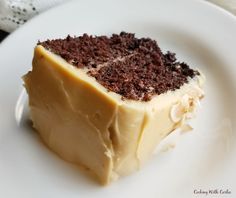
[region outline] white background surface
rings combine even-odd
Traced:
[[[137,197],[160,198],[171,197],[205,197],[205,194],[194,194],[194,190],[230,190],[231,194],[226,195],[218,194],[206,196],[208,197],[236,197],[235,150],[235,121],[236,59],[235,50],[236,20],[234,16],[217,7],[203,1],[191,0],[182,0],[176,1],[168,0],[144,1],[112,1],[106,0],[96,1],[76,1],[58,7],[35,18],[24,26],[13,33],[0,45],[0,197],[9,198],[21,197],[26,198],[47,198],[55,197],[60,198],[89,197],[112,197],[116,198]],[[64,37],[69,33],[74,36],[86,32],[92,34],[109,34],[122,31],[136,32],[138,36],[148,36],[157,40],[163,51],[168,50],[176,52],[179,59],[199,68],[205,73],[207,80],[205,88],[206,96],[198,113],[197,118],[192,121],[193,131],[179,136],[178,141],[174,149],[165,152],[159,151],[142,170],[128,177],[123,178],[107,187],[102,187],[85,175],[74,166],[63,161],[45,147],[38,136],[29,126],[26,99],[26,95],[22,94],[22,83],[21,76],[31,68],[33,49],[38,39],[43,40],[49,38]]]

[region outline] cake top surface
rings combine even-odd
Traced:
[[[190,68],[186,63],[177,61],[174,53],[168,52],[164,54],[160,49],[156,41],[149,38],[136,38],[134,34],[123,32],[119,34],[114,34],[110,37],[104,36],[90,36],[86,34],[76,37],[67,36],[67,38],[63,39],[48,40],[43,42],[39,42],[38,45],[41,45],[47,49],[60,56],[69,63],[81,69],[86,68],[87,74],[93,77],[109,91],[112,91],[121,95],[123,99],[128,99],[144,101],[149,101],[153,96],[161,94],[171,90],[173,91],[180,88],[183,84],[187,83],[190,79],[199,74],[199,72]]]

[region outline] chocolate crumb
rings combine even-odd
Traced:
[[[38,42],[38,45],[42,45],[47,49],[57,54],[73,65],[80,68],[88,68],[88,74],[93,77],[109,91],[112,91],[121,95],[123,99],[127,99],[145,101],[150,101],[152,97],[166,92],[170,90],[174,90],[178,89],[191,78],[199,74],[199,72],[190,68],[186,63],[177,61],[175,53],[169,52],[163,54],[156,42],[156,41],[149,38],[136,38],[134,34],[130,33],[122,32],[119,34],[114,34],[110,37],[104,36],[92,36],[85,34],[79,37],[72,37],[68,35],[65,39],[48,40],[43,42]]]

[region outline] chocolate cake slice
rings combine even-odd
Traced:
[[[118,34],[114,34],[110,37],[104,36],[90,36],[86,34],[78,37],[68,36],[64,39],[58,39],[39,42],[35,48],[33,63],[33,69],[23,77],[28,94],[31,117],[34,127],[48,146],[64,159],[87,168],[97,177],[102,184],[106,184],[119,177],[130,173],[140,168],[145,161],[149,158],[160,141],[170,133],[184,124],[186,119],[190,118],[194,112],[199,101],[204,96],[202,86],[204,82],[204,77],[199,71],[191,69],[186,63],[177,61],[174,53],[168,52],[163,54],[155,40],[148,38],[136,38],[134,34],[122,32]]]

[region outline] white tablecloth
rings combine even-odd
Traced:
[[[222,7],[236,15],[236,0],[207,0],[214,3]]]
[[[34,16],[54,6],[62,3],[66,1],[67,0],[0,0],[0,29],[9,32],[11,32],[23,24],[28,20]],[[235,14],[236,14],[236,0],[207,0],[214,3],[226,9]]]

